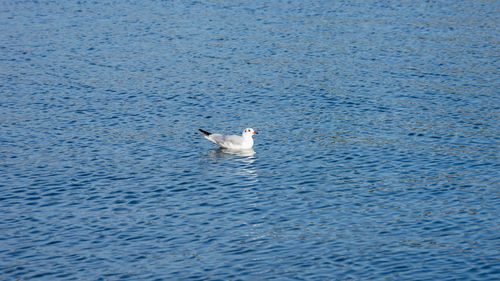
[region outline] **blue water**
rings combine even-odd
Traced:
[[[500,1],[198,1],[5,1],[0,6],[0,280],[496,280],[500,279],[500,207],[499,178]],[[255,155],[227,154],[197,134],[198,128],[221,133],[240,133],[246,126],[255,128]]]

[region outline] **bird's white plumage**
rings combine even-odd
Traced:
[[[251,128],[246,128],[243,132],[241,136],[235,135],[226,135],[226,136],[219,134],[214,134],[201,130],[199,131],[203,132],[205,138],[211,141],[221,147],[226,149],[235,150],[244,150],[251,149],[254,143],[253,139],[253,135],[258,133]]]

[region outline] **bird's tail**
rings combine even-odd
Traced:
[[[201,129],[198,130],[203,133],[203,134],[207,136],[211,135],[212,134],[208,132]]]

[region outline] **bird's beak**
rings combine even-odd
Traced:
[[[254,131],[253,134],[257,134],[259,133]]]

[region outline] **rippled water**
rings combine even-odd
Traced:
[[[317,1],[310,3],[299,1],[190,1],[70,1],[6,1],[0,3],[0,126],[0,276],[2,280],[369,280],[496,280],[500,279],[499,108],[499,2],[495,1]],[[247,126],[257,130],[253,155],[223,153],[197,133],[198,128],[224,133],[239,133]]]

